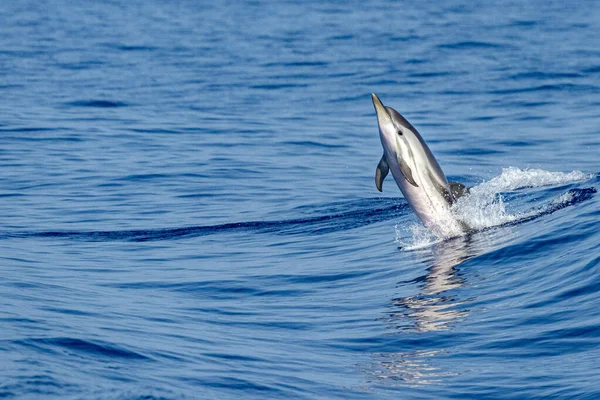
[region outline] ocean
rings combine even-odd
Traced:
[[[0,9],[0,399],[368,399],[599,398],[600,312],[599,152],[600,148],[600,4],[586,1],[394,2],[247,1],[29,1],[2,2]],[[455,239],[437,238],[423,227],[390,177],[378,193],[373,176],[382,152],[371,92],[404,115],[421,133],[447,176],[472,188],[453,210],[475,230]]]

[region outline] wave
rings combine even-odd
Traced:
[[[0,239],[19,238],[60,238],[75,239],[87,241],[127,241],[140,242],[190,238],[222,233],[239,232],[291,234],[295,233],[310,234],[323,234],[367,225],[396,218],[403,212],[408,213],[410,209],[404,199],[392,198],[379,198],[377,199],[364,199],[351,203],[345,203],[329,206],[334,213],[329,214],[292,219],[268,221],[253,221],[229,223],[214,225],[151,229],[102,231],[54,231],[32,232],[8,232],[0,233]]]
[[[106,108],[114,108],[125,107],[129,105],[125,102],[97,99],[91,100],[82,100],[74,101],[66,103],[66,105],[76,107],[85,107]]]
[[[480,230],[515,222],[532,217],[538,217],[549,211],[554,212],[563,207],[558,203],[554,203],[550,206],[543,206],[544,210],[537,208],[522,212],[512,213],[507,210],[505,199],[502,193],[511,192],[528,188],[536,188],[548,186],[563,185],[581,181],[591,178],[591,175],[585,174],[579,171],[574,171],[570,173],[552,172],[536,169],[528,169],[524,170],[512,167],[503,169],[501,175],[497,176],[470,189],[470,194],[458,200],[452,210],[458,218],[474,230]],[[572,197],[578,199],[578,195],[575,191]],[[566,196],[563,202],[567,203]]]
[[[43,338],[30,338],[14,342],[27,347],[33,347],[40,350],[52,353],[60,349],[96,357],[99,356],[104,356],[112,359],[116,358],[139,359],[149,359],[145,355],[107,343],[90,341],[77,338],[65,337],[47,337]]]

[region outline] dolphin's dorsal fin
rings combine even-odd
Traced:
[[[408,182],[412,185],[416,187],[419,187],[417,183],[415,181],[412,174],[412,171],[408,165],[404,160],[399,157],[398,156],[398,161],[400,169],[406,180]]]
[[[455,201],[464,195],[465,195],[469,193],[469,188],[464,185],[464,184],[456,182],[449,182],[449,184],[452,196],[454,200]]]
[[[376,186],[379,191],[382,192],[382,185],[385,178],[388,175],[389,171],[389,166],[386,160],[385,153],[384,153],[381,158],[378,164],[376,169],[375,180]]]

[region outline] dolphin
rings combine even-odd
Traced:
[[[469,230],[468,226],[453,215],[451,207],[456,200],[468,192],[467,187],[460,183],[448,181],[434,156],[421,136],[413,126],[393,108],[384,106],[376,94],[372,94],[372,99],[377,116],[380,137],[383,148],[383,154],[376,169],[375,180],[377,189],[381,192],[383,181],[390,171],[393,177],[408,203],[417,216],[427,228],[439,237],[448,238],[462,235]]]

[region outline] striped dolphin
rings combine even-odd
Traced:
[[[383,148],[383,154],[376,170],[375,180],[378,191],[382,191],[383,181],[390,171],[393,177],[408,203],[418,217],[428,229],[438,236],[445,238],[454,237],[464,234],[469,228],[462,222],[456,219],[451,210],[451,206],[459,197],[468,192],[466,186],[460,183],[448,181],[437,161],[419,133],[412,125],[393,108],[384,106],[376,94],[371,94],[377,117],[381,141]]]

